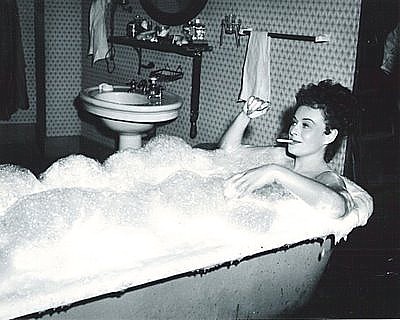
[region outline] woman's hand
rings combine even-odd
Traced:
[[[251,119],[258,117],[265,114],[269,109],[270,107],[270,103],[269,101],[265,101],[259,98],[252,96],[246,101],[246,102],[243,107],[243,112]]]
[[[278,165],[271,164],[251,169],[246,172],[237,174],[228,179],[225,183],[224,195],[229,198],[236,197],[241,197],[247,194],[249,194],[267,184],[274,182],[276,179],[278,171]]]

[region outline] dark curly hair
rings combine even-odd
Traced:
[[[338,129],[338,134],[335,140],[327,146],[324,157],[325,162],[329,162],[337,152],[344,138],[348,136],[353,131],[353,116],[358,106],[357,100],[350,90],[338,83],[334,83],[332,80],[328,79],[320,82],[316,85],[312,83],[303,86],[296,94],[296,103],[294,107],[294,112],[301,106],[308,106],[312,108],[321,110],[325,120],[326,128],[325,134],[329,134],[332,129]]]

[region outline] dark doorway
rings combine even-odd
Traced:
[[[354,85],[354,93],[358,96],[362,109],[359,114],[356,138],[356,155],[355,180],[370,193],[374,200],[374,211],[365,227],[354,230],[349,236],[347,242],[338,245],[331,259],[332,286],[338,291],[338,307],[333,314],[340,317],[365,318],[400,318],[399,300],[400,294],[400,190],[399,186],[400,158],[399,131],[400,94],[399,79],[400,70],[399,61],[399,39],[395,40],[397,65],[393,65],[391,72],[385,72],[382,67],[387,49],[385,45],[389,36],[398,25],[400,20],[400,0],[362,0],[357,61]],[[339,282],[333,275],[337,272],[344,288],[334,285]]]
[[[399,92],[399,75],[400,71],[398,62],[399,54],[399,38],[393,40],[397,42],[397,63],[389,73],[382,68],[384,57],[385,43],[399,23],[400,0],[363,0],[362,5],[354,91],[357,95],[363,109],[360,113],[360,121],[358,125],[359,158],[356,177],[359,183],[369,186],[384,185],[390,184],[398,188],[399,176],[399,103],[400,99]]]

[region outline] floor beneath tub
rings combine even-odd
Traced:
[[[366,188],[373,196],[375,200],[375,210],[373,215],[366,226],[355,230],[350,234],[346,242],[339,243],[335,249],[325,272],[311,302],[291,318],[316,318],[400,318],[400,246],[399,201],[400,197],[399,186],[391,180],[379,179],[377,183],[370,182]],[[46,151],[52,156],[43,156],[34,145],[24,144],[0,144],[0,163],[15,163],[30,169],[33,173],[38,174],[44,170],[59,157],[65,156],[65,143],[56,143]],[[112,154],[113,150],[83,138],[79,138],[78,150],[74,150],[69,153],[80,153],[102,161]],[[398,177],[393,180],[398,182]]]

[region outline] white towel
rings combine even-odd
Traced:
[[[252,31],[248,43],[246,57],[243,69],[241,91],[238,99],[245,101],[251,96],[256,96],[266,101],[270,101],[270,38],[267,32],[263,31]]]
[[[97,60],[105,59],[109,49],[108,47],[106,25],[106,18],[105,20],[106,12],[106,8],[110,0],[92,0],[90,11],[89,31],[90,35],[90,42],[88,55],[93,55],[93,65]]]

